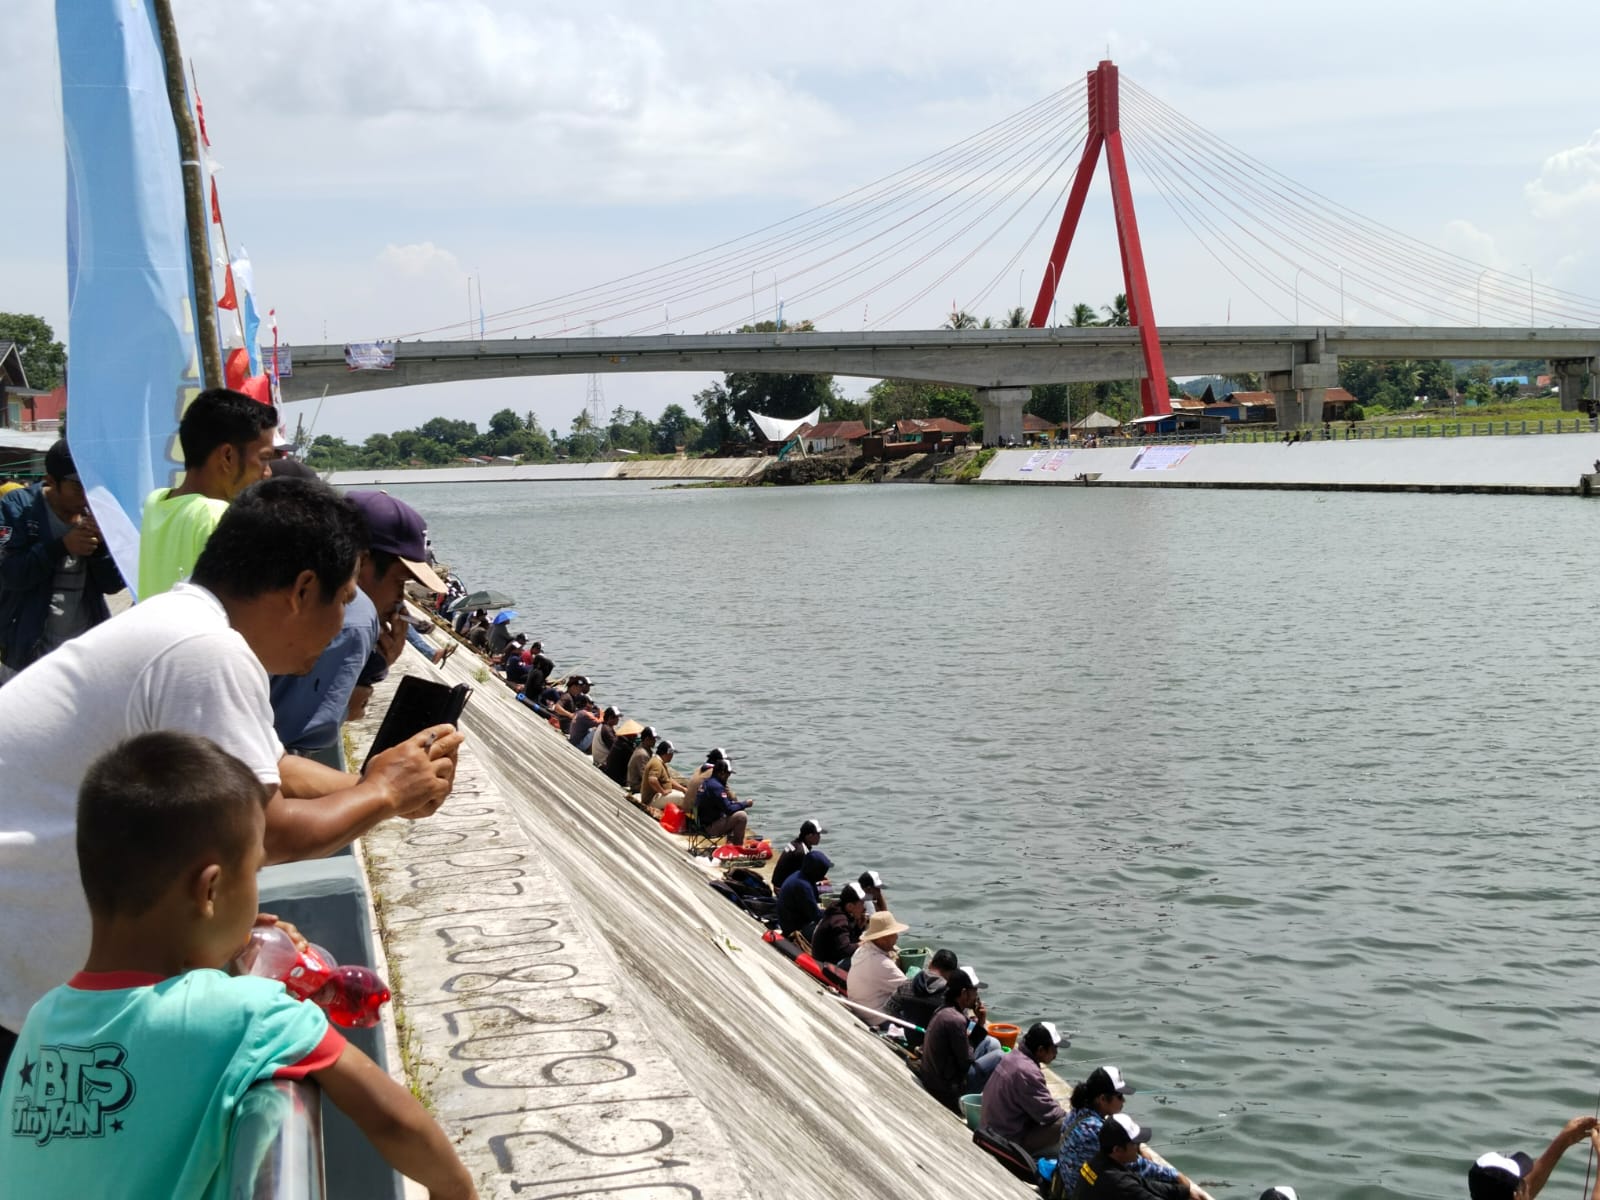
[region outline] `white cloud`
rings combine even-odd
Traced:
[[[463,273],[457,256],[431,242],[422,242],[403,245],[389,244],[375,257],[379,265],[409,278],[437,277],[442,275],[457,276]]]
[[[1600,130],[1596,130],[1585,142],[1557,152],[1546,159],[1539,176],[1526,185],[1525,192],[1535,215],[1545,218],[1565,217],[1590,206],[1600,204]]]

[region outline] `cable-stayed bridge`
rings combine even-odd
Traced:
[[[347,370],[342,346],[295,347],[293,377],[282,381],[286,400],[399,386],[513,376],[656,371],[779,371],[919,379],[976,387],[984,406],[985,440],[1019,439],[1028,387],[1045,383],[1137,379],[1146,416],[1170,412],[1164,380],[1171,375],[1261,372],[1285,425],[1319,421],[1323,389],[1336,384],[1339,358],[1544,358],[1561,378],[1563,405],[1576,407],[1584,378],[1600,367],[1600,301],[1473,262],[1371,220],[1276,171],[1200,127],[1103,61],[1085,80],[912,165],[785,220],[650,269],[464,322],[408,332],[397,341],[392,371]],[[1130,161],[1226,277],[1285,323],[1279,327],[1160,327],[1134,206]],[[1116,327],[1096,327],[1080,305],[1062,321],[1057,298],[1100,158],[1106,158],[1126,304]],[[1030,311],[1018,305],[1004,330],[966,327],[1001,288],[1021,287],[1058,212]],[[965,288],[942,331],[896,329],[935,294]],[[805,332],[784,327],[784,308],[815,327]],[[1018,247],[996,270],[992,245]],[[666,331],[687,323],[712,332],[676,336]],[[764,322],[771,333],[734,332]]]

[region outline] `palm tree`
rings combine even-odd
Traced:
[[[1103,324],[1112,327],[1127,327],[1131,325],[1131,320],[1126,293],[1117,293],[1111,305],[1102,306],[1102,310],[1107,316]]]
[[[1029,323],[1028,316],[1023,307],[1018,306],[1009,310],[1001,327],[1013,329],[1027,328]]]
[[[977,318],[964,310],[953,310],[943,328],[951,330],[961,330],[979,328],[979,322]]]
[[[1094,309],[1091,305],[1079,302],[1074,307],[1068,322],[1070,326],[1079,328],[1096,326],[1100,323]]]

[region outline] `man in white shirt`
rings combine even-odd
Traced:
[[[88,944],[89,919],[77,873],[75,846],[77,790],[89,763],[127,737],[160,728],[203,734],[245,763],[272,794],[266,809],[267,861],[280,862],[329,855],[390,816],[425,817],[450,795],[461,736],[448,726],[435,727],[375,758],[361,779],[285,753],[274,732],[267,675],[308,671],[341,625],[368,533],[354,507],[321,482],[287,479],[265,481],[239,496],[212,534],[189,582],[153,598],[81,635],[19,674],[0,693],[0,777],[6,784],[0,815],[0,911],[7,914],[7,936],[0,940],[0,1062],[33,1001],[71,975]]]
[[[899,934],[907,931],[909,927],[899,922],[885,909],[872,914],[851,961],[847,978],[847,991],[849,1000],[881,1013],[906,977],[897,964],[894,954]],[[878,1017],[859,1014],[870,1025],[882,1024]]]

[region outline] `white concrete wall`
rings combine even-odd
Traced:
[[[721,459],[651,459],[635,461],[542,464],[424,469],[399,468],[375,470],[357,469],[329,473],[328,481],[336,487],[377,487],[402,484],[441,483],[554,482],[585,480],[637,479],[709,480],[747,477],[769,466],[771,458],[752,457]]]
[[[1099,473],[1101,483],[1158,486],[1204,485],[1330,487],[1393,487],[1574,489],[1600,456],[1600,434],[1579,434],[1304,442],[1197,444],[1175,465],[1159,470],[1134,470],[1133,465],[1144,454],[1172,453],[1174,447],[1116,447],[1069,450],[1053,471],[1047,468],[1057,451],[1005,450],[997,454],[982,471],[982,482],[1016,482],[1047,485],[1072,484],[1078,475]]]

